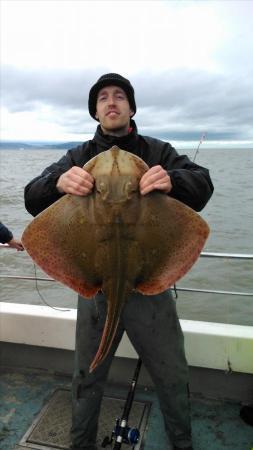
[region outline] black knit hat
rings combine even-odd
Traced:
[[[98,80],[92,87],[90,90],[88,104],[89,112],[92,117],[97,120],[95,116],[96,114],[96,110],[97,96],[99,91],[105,86],[114,85],[118,86],[123,89],[127,96],[131,108],[136,114],[136,105],[134,95],[134,89],[129,80],[118,74],[114,73],[110,73],[101,76]]]

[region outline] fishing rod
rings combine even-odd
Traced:
[[[116,423],[111,435],[110,439],[107,435],[104,439],[101,445],[104,449],[108,445],[112,444],[114,439],[114,445],[113,450],[120,450],[123,443],[125,444],[132,445],[133,450],[138,441],[140,436],[140,433],[138,429],[129,427],[128,422],[129,416],[131,409],[134,397],[136,387],[138,379],[142,364],[142,361],[139,357],[137,363],[133,377],[131,382],[121,418],[116,420]]]
[[[206,137],[206,132],[205,132],[203,133],[202,133],[198,146],[196,150],[193,158],[193,162],[195,162],[196,157],[199,152],[200,145],[202,144]]]

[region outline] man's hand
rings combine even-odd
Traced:
[[[14,248],[18,251],[23,251],[24,249],[24,248],[20,240],[13,238],[8,242],[9,247]]]
[[[157,189],[163,191],[164,193],[168,193],[172,190],[172,185],[170,177],[166,171],[165,169],[164,169],[159,165],[150,168],[141,178],[139,188],[140,186],[140,191],[141,195],[144,195],[152,191]]]
[[[67,193],[75,195],[83,196],[88,195],[92,191],[94,184],[94,179],[88,172],[81,168],[77,166],[73,166],[73,167],[61,175],[58,180],[56,186],[60,193]]]

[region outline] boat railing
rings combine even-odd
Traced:
[[[203,251],[200,255],[201,258],[210,258],[238,260],[244,260],[248,261],[253,260],[253,254],[229,253],[215,252],[211,252]],[[253,292],[244,292],[221,290],[207,289],[203,289],[184,287],[176,286],[176,291],[203,293],[225,295],[249,296],[253,296]],[[46,277],[31,276],[17,275],[13,275],[1,274],[0,279],[26,280],[31,281],[53,282],[57,281],[52,278]],[[12,248],[5,244],[0,244],[0,248]]]

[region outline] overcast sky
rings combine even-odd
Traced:
[[[118,72],[130,79],[136,91],[137,112],[135,119],[140,133],[153,136],[163,135],[169,142],[199,140],[202,133],[206,132],[207,142],[238,142],[253,147],[253,0],[197,1],[106,1],[66,0],[46,1],[0,0],[1,10],[1,140],[36,140],[83,141],[94,132],[97,124],[89,115],[87,108],[88,91],[98,77],[107,72]]]

